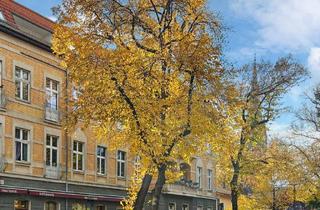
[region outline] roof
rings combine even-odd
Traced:
[[[53,29],[55,23],[49,19],[22,5],[18,3],[13,0],[0,0],[0,11],[2,15],[3,19],[0,19],[0,31],[20,39],[45,50],[51,52],[51,40]]]
[[[24,6],[18,3],[13,0],[0,0],[0,11],[2,12],[5,19],[8,23],[9,25],[13,27],[18,28],[18,26],[15,21],[13,16],[14,14],[19,16],[31,22],[36,25],[41,27],[51,32],[52,32],[54,24],[54,22],[47,18]]]

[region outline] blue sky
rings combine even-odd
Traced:
[[[283,105],[297,109],[303,101],[303,94],[306,92],[311,92],[311,88],[320,81],[320,12],[318,11],[320,4],[320,0],[288,0],[284,1],[274,0],[208,0],[210,9],[218,13],[224,24],[228,29],[226,33],[226,39],[227,43],[224,50],[226,59],[235,65],[239,65],[252,61],[256,52],[257,60],[261,58],[273,61],[280,56],[284,56],[290,53],[310,70],[312,78],[299,86],[292,89],[283,99]],[[47,17],[52,18],[51,7],[58,4],[61,0],[15,0],[18,2],[34,10]],[[270,125],[271,133],[275,134],[284,135],[288,133],[288,128],[293,118],[291,114],[287,113],[282,113],[279,119],[278,119]]]

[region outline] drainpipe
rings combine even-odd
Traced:
[[[69,166],[68,168],[69,156],[69,137],[68,128],[66,128],[65,131],[66,145],[65,143],[66,147],[65,156],[66,154],[65,161],[65,171],[66,175],[65,180],[65,191],[67,192],[69,191],[68,180]],[[66,113],[65,118],[66,116],[66,124],[68,124],[68,112],[69,102],[68,87],[69,89],[68,80],[68,72],[66,69],[65,74],[65,82],[66,80],[65,89],[65,98],[66,96],[65,103],[66,107],[65,109]],[[68,198],[66,198],[65,203],[65,209],[68,210]]]

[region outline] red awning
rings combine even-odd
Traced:
[[[6,193],[21,194],[35,196],[47,197],[56,198],[65,198],[74,199],[89,200],[104,201],[115,202],[119,202],[123,200],[123,197],[108,196],[98,195],[94,195],[82,194],[67,192],[58,192],[46,191],[32,190],[22,189],[12,188],[8,188],[0,187],[0,193]]]

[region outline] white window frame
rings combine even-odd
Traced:
[[[168,205],[168,210],[177,210],[176,209],[176,203],[174,202],[169,202]],[[171,205],[173,205],[173,209],[171,207]]]
[[[47,107],[54,110],[58,110],[59,106],[59,81],[57,81],[48,77],[46,77],[45,81],[46,97],[46,107]],[[52,100],[47,100],[50,96],[50,99],[55,96],[56,96],[56,103],[54,108],[51,103],[48,103]],[[57,84],[57,90],[54,90],[53,85],[54,82],[58,83]],[[47,82],[49,79],[49,83],[50,87],[47,87]]]
[[[117,153],[117,177],[124,178],[125,178],[126,174],[126,152],[121,150],[118,150]],[[120,174],[122,174],[121,171],[123,171],[123,176]],[[122,156],[119,154],[123,154],[123,156]],[[122,157],[124,158],[121,158]]]
[[[197,165],[196,171],[197,169],[196,174],[196,181],[198,184],[200,189],[201,187],[202,189],[202,167],[198,166]]]
[[[72,148],[73,152],[73,156],[75,155],[76,157],[76,168],[73,167],[75,165],[72,165],[72,166],[73,170],[78,171],[84,171],[84,142],[78,141],[73,141]],[[79,156],[82,156],[82,169],[79,169]],[[82,152],[79,151],[79,147],[80,143],[82,146]],[[76,146],[76,150],[74,150],[74,144],[78,145]],[[72,158],[73,162],[74,160],[72,156]]]
[[[212,180],[213,170],[211,169],[209,169],[207,170],[208,174],[208,190],[212,190]]]
[[[31,131],[28,129],[23,128],[19,127],[15,127],[14,133],[15,143],[15,161],[20,162],[30,162],[30,137]],[[27,160],[23,160],[23,145],[27,145]],[[17,160],[17,142],[21,143],[20,144],[20,150],[21,154],[20,156],[20,160]],[[23,140],[23,131],[27,131],[27,140]],[[18,129],[20,134],[20,138],[18,139],[16,136],[16,130]]]
[[[55,135],[47,134],[46,133],[45,146],[46,144],[45,156],[46,166],[51,167],[58,167],[59,163],[59,137]],[[58,165],[54,166],[52,160],[53,160],[52,156],[53,158],[53,150],[56,150],[56,155],[57,155],[56,159],[57,163],[56,164]],[[47,149],[51,150],[50,151],[50,163],[48,166],[47,161]],[[57,140],[57,146],[53,146],[53,140],[54,136]],[[49,135],[50,141],[50,145],[47,145],[47,139]]]
[[[107,155],[107,148],[103,146],[98,145],[97,148],[97,173],[100,175],[106,175],[106,169],[107,167],[106,168],[107,162],[106,164],[107,158],[106,159]],[[104,150],[105,155],[104,156],[98,153],[98,148],[103,148]],[[104,159],[104,164],[102,167],[102,162]],[[104,173],[102,173],[102,169],[104,168]]]
[[[15,90],[15,97],[20,100],[27,102],[30,102],[30,96],[31,78],[31,71],[30,71],[18,66],[15,66],[14,77],[15,75],[15,83],[19,82],[20,86],[20,91],[18,95],[17,94],[16,89]],[[23,98],[23,93],[24,87],[23,89],[23,84],[27,84],[28,90],[27,88],[28,93],[28,97],[27,100]],[[28,80],[27,80],[23,78],[23,74],[25,71],[28,75]],[[20,72],[20,76],[18,78],[16,74],[17,70],[18,71]],[[16,87],[16,85],[17,84],[15,84],[15,89]]]

